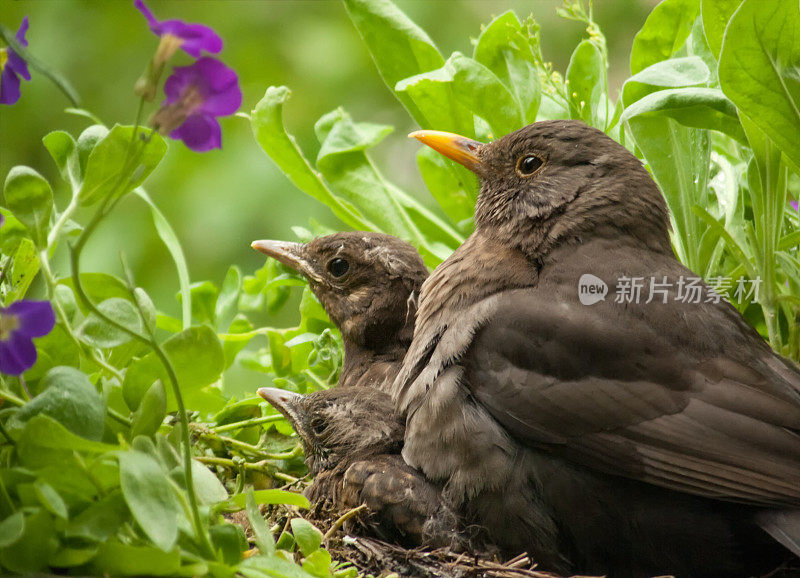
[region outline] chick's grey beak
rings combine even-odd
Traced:
[[[258,240],[251,243],[251,247],[275,259],[300,273],[309,279],[320,282],[321,278],[310,263],[305,259],[305,245],[301,243],[271,240]]]
[[[288,404],[291,400],[302,396],[300,394],[282,389],[268,387],[270,388],[258,388],[257,393],[279,411],[285,414]]]

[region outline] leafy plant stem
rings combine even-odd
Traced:
[[[19,398],[11,393],[0,388],[0,399],[6,400],[19,407],[23,406],[25,403],[24,399]]]
[[[85,291],[80,276],[80,255],[88,240],[101,221],[116,205],[118,198],[111,201],[106,197],[77,241],[70,251],[73,284],[78,297],[84,305],[103,321],[136,339],[152,349],[166,370],[178,407],[178,413],[182,427],[182,444],[184,473],[186,482],[186,490],[192,514],[193,525],[204,550],[211,558],[215,558],[214,550],[201,518],[193,481],[192,468],[191,441],[189,435],[189,422],[176,373],[166,353],[154,336],[147,323],[143,323],[150,336],[143,335],[107,316],[94,304]],[[134,302],[142,319],[146,319],[135,297]],[[129,288],[133,295],[133,288]]]
[[[79,206],[79,201],[77,191],[73,190],[72,197],[69,204],[60,215],[50,232],[47,239],[47,251],[51,250],[59,235],[64,225]]]
[[[274,415],[272,416],[266,416],[222,425],[208,428],[210,431],[218,433],[232,430],[245,428],[261,424],[270,423],[286,419],[281,415]]]
[[[115,367],[107,363],[98,352],[82,342],[80,340],[75,333],[62,306],[54,297],[55,288],[58,284],[51,269],[48,255],[48,249],[43,249],[40,254],[41,269],[47,285],[48,297],[60,322],[68,335],[86,357],[107,372],[121,383],[123,379],[122,373]]]

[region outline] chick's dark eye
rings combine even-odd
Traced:
[[[539,158],[533,155],[528,155],[520,159],[517,166],[518,173],[523,176],[529,176],[536,172],[543,164],[543,161]]]
[[[335,277],[340,277],[346,273],[350,270],[350,263],[340,257],[336,257],[335,259],[331,259],[330,263],[328,263],[328,272]]]
[[[349,263],[347,260],[340,258],[333,258],[328,264],[328,269],[333,277],[341,277],[346,274],[349,269]]]
[[[317,436],[321,435],[325,432],[327,427],[327,423],[321,419],[317,418],[311,421],[311,427],[313,431]]]

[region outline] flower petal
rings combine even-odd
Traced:
[[[10,66],[6,66],[0,74],[0,104],[11,105],[17,102],[20,97],[20,81]]]
[[[166,34],[171,34],[182,39],[181,49],[191,56],[196,58],[201,56],[202,51],[210,53],[217,53],[221,51],[223,46],[223,41],[214,30],[207,26],[201,24],[191,23],[186,23],[180,20],[168,20],[160,23],[160,31],[159,36]]]
[[[8,60],[5,67],[11,68],[17,75],[21,76],[26,80],[31,80],[31,76],[26,61],[16,53],[13,49],[9,48],[7,53]],[[16,35],[16,39],[24,46],[28,46],[28,42],[25,38],[25,35],[28,29],[28,17],[25,15]]]
[[[27,47],[28,43],[25,37],[29,26],[28,16],[25,16],[17,32],[15,37],[17,41],[19,41],[22,45]]]
[[[9,49],[7,54],[8,60],[6,64],[6,68],[9,68],[14,71],[17,75],[21,76],[26,80],[31,80],[31,76],[26,61],[16,54],[13,50]]]
[[[15,335],[21,335],[30,338],[43,336],[49,333],[53,328],[55,324],[55,315],[50,301],[40,301],[22,300],[11,304],[8,308],[4,309],[2,313],[12,315],[16,317],[19,323],[18,327],[12,331],[12,337]]]
[[[800,211],[800,202],[798,201],[791,201],[790,204],[794,209],[796,211]]]
[[[213,116],[201,114],[196,114],[188,117],[182,125],[170,133],[170,138],[182,140],[187,147],[197,152],[204,152],[216,148],[221,148],[221,128],[219,124]]]
[[[171,104],[179,100],[187,87],[194,82],[196,76],[193,71],[191,66],[185,67],[174,67],[172,74],[166,79],[164,86],[164,90],[166,97],[164,104]]]
[[[145,17],[151,30],[155,33],[160,36],[159,22],[154,16],[144,3],[143,0],[134,0],[134,7],[142,13]]]
[[[234,70],[215,59],[206,57],[199,60],[195,63],[197,70],[202,76],[206,86],[204,92],[204,103],[198,108],[204,112],[216,116],[223,116],[233,114],[241,106],[242,94],[238,84],[238,77]]]
[[[20,375],[35,364],[37,357],[37,351],[30,338],[19,334],[19,332],[12,332],[9,340],[5,341],[0,341],[0,373],[11,375]]]

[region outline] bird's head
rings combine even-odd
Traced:
[[[337,466],[344,467],[355,461],[379,454],[399,452],[403,442],[405,423],[396,412],[391,397],[384,393],[371,388],[352,388],[336,388],[303,395],[276,388],[259,388],[258,393],[286,417],[302,441],[309,470],[314,474],[331,469]]]
[[[669,250],[668,215],[664,198],[640,161],[624,147],[600,131],[576,120],[549,120],[533,123],[486,145],[458,135],[434,131],[418,131],[410,135],[476,173],[482,182],[476,206],[475,227],[507,238],[500,239],[539,255],[561,241],[597,235],[619,236],[620,232],[658,250]]]
[[[260,240],[252,243],[252,247],[294,269],[304,276],[331,319],[339,328],[346,340],[378,351],[384,343],[395,341],[397,337],[410,341],[413,330],[414,310],[409,311],[428,272],[417,250],[409,244],[391,235],[366,232],[343,232],[317,238],[306,244],[280,241]]]

